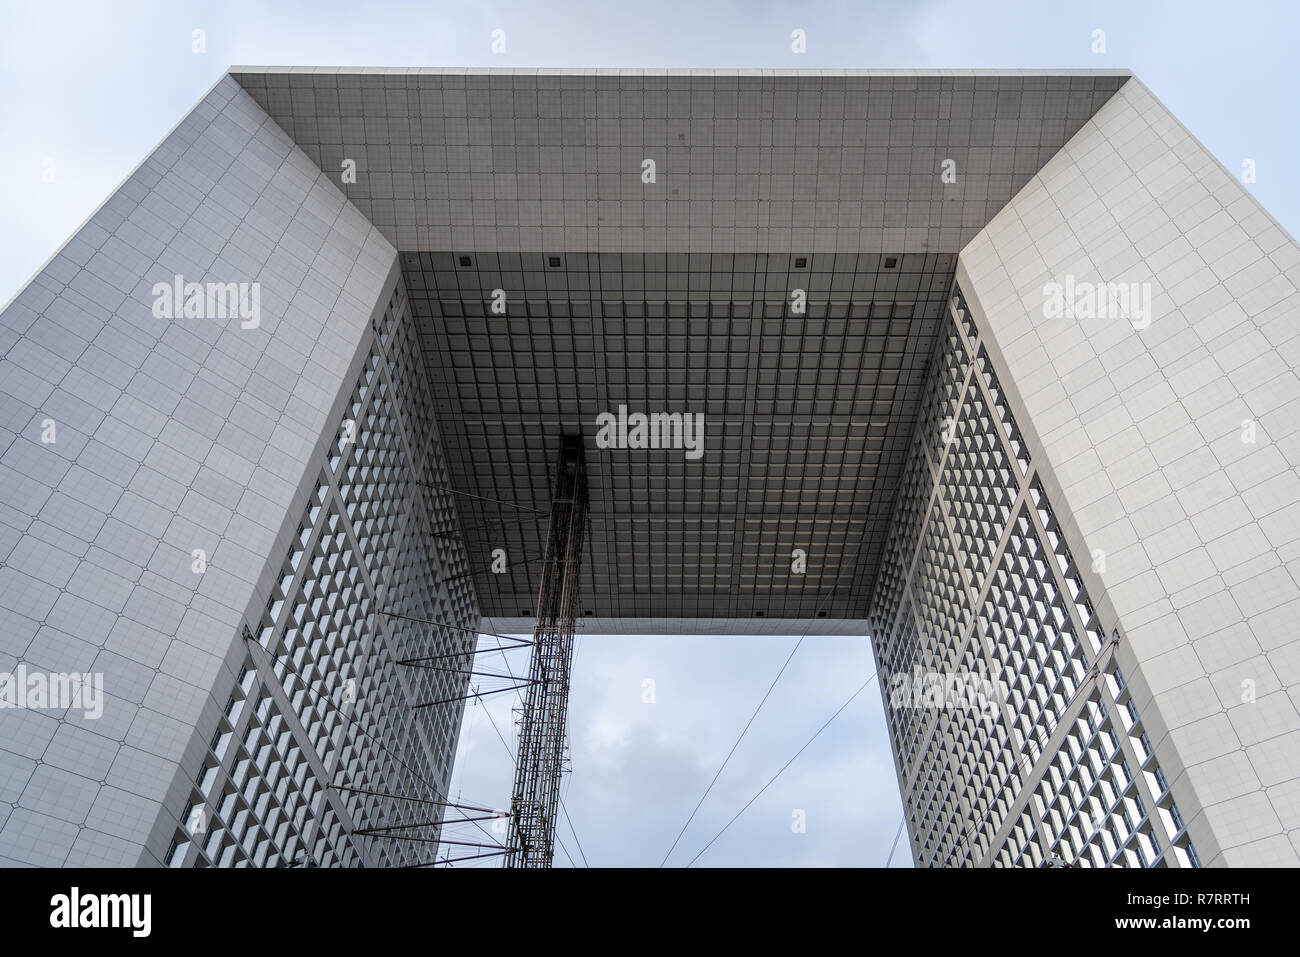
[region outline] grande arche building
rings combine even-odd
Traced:
[[[887,716],[914,861],[923,866],[1204,866],[1300,864],[1300,475],[1300,249],[1246,190],[1129,72],[607,71],[236,68],[225,75],[0,314],[0,672],[102,673],[105,709],[0,709],[0,862],[7,865],[380,866],[427,860],[429,845],[352,834],[410,820],[410,805],[381,794],[445,794],[463,705],[466,677],[398,663],[471,650],[477,633],[529,633],[553,463],[566,435],[582,438],[590,500],[580,611],[587,631],[617,633],[871,635],[885,696],[896,674],[985,674],[999,693],[991,718],[971,708],[888,706]],[[704,414],[704,452],[596,447],[595,417],[619,409]],[[156,285],[256,283],[257,322],[156,313]],[[1148,314],[1049,316],[1045,290],[1126,287],[1149,296]]]

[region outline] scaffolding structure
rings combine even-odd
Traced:
[[[549,529],[543,556],[527,691],[520,714],[518,746],[505,867],[550,867],[552,863],[562,773],[565,768],[567,708],[584,537],[588,505],[584,455],[580,439],[565,439],[556,469]]]

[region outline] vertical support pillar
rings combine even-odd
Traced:
[[[505,867],[551,867],[561,774],[564,769],[568,693],[588,501],[583,450],[580,438],[566,438],[557,464],[550,519],[541,574],[528,688],[520,717],[517,759]]]

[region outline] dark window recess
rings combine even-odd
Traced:
[[[467,256],[459,256],[459,263],[461,267],[469,267],[472,265],[472,261],[471,257]]]
[[[522,617],[531,617],[531,611],[527,609],[522,609],[520,613]]]
[[[886,257],[884,263],[884,269],[893,269],[897,268],[898,261],[897,257]]]
[[[764,612],[762,611],[756,611],[755,614],[756,617],[762,617],[764,616]]]
[[[801,269],[806,268],[807,264],[807,257],[796,257],[795,262],[795,268]]]
[[[561,261],[560,257],[556,256],[551,256],[548,261],[551,268],[557,268],[561,266]]]

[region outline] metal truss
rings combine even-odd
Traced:
[[[588,506],[584,456],[580,439],[565,439],[556,469],[549,529],[542,565],[533,646],[525,699],[519,717],[519,741],[505,867],[551,867],[562,776],[565,766],[567,708],[584,536]]]

